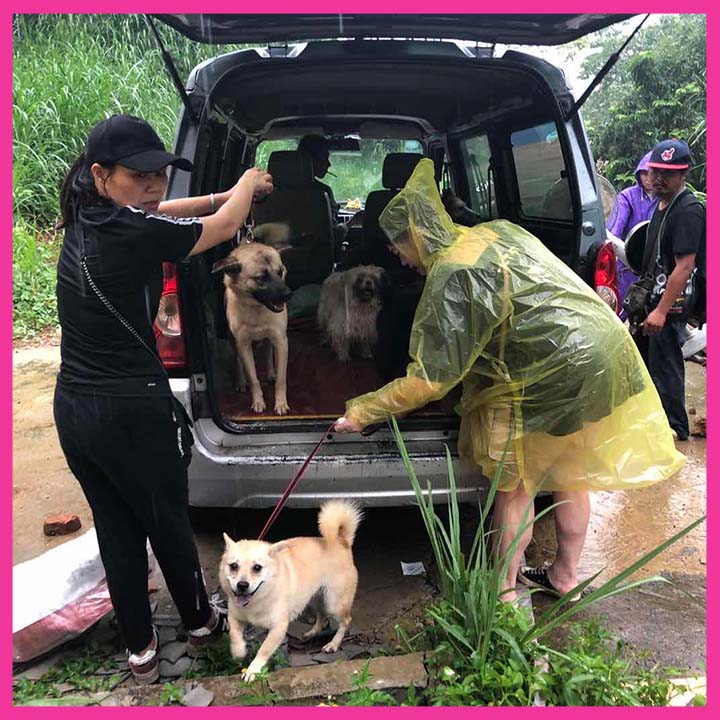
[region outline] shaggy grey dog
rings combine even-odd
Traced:
[[[368,265],[355,267],[343,272],[332,273],[323,283],[318,309],[318,326],[324,337],[324,342],[329,342],[340,362],[349,362],[351,348],[356,345],[362,358],[372,358],[372,349],[377,340],[377,317],[382,305],[382,297],[384,293],[385,273],[381,267]]]

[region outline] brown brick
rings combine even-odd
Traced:
[[[56,515],[47,517],[44,522],[43,533],[48,536],[63,535],[75,532],[81,528],[81,522],[79,518],[76,514],[66,514],[62,515]]]

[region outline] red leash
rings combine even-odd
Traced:
[[[289,484],[287,488],[275,507],[265,525],[259,535],[257,540],[262,540],[269,529],[285,505],[290,495],[297,483],[304,473],[307,467],[318,451],[335,425],[335,421],[332,422],[301,467]]]

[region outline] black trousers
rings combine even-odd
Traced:
[[[163,397],[116,397],[81,394],[69,391],[58,384],[55,391],[54,412],[60,443],[70,468],[81,485],[92,511],[112,603],[127,647],[132,652],[140,652],[152,642],[151,614],[147,584],[148,569],[146,543],[148,537],[185,628],[196,629],[208,623],[210,610],[188,513],[187,471],[179,453],[170,399]]]
[[[636,335],[636,341],[659,395],[670,426],[682,438],[689,436],[689,422],[685,406],[685,362],[682,355],[682,345],[685,338],[684,323],[668,321],[659,334],[648,336]]]

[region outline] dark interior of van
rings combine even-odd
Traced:
[[[289,303],[288,415],[278,416],[272,413],[273,388],[266,379],[265,352],[254,352],[268,410],[259,415],[251,411],[250,392],[238,390],[234,376],[233,340],[225,317],[222,280],[209,272],[212,263],[229,252],[233,243],[206,254],[208,272],[200,281],[208,360],[216,412],[229,425],[247,422],[338,417],[343,414],[346,400],[379,387],[405,372],[410,326],[424,281],[389,252],[377,219],[389,200],[401,189],[421,156],[433,159],[439,189],[451,191],[465,205],[470,221],[452,218],[463,225],[503,217],[524,226],[570,265],[577,253],[574,217],[578,217],[576,190],[569,184],[562,141],[555,124],[558,102],[531,73],[508,64],[503,72],[478,66],[469,71],[467,62],[393,59],[384,64],[347,61],[329,66],[323,59],[323,42],[307,48],[303,64],[291,74],[271,73],[267,67],[228,73],[213,90],[213,100],[195,160],[194,193],[229,187],[238,177],[238,169],[257,164],[272,173],[277,191],[253,210],[254,225],[283,222],[292,226],[294,246],[283,254],[293,295]],[[317,328],[317,300],[323,284],[332,273],[367,264],[383,267],[389,285],[378,320],[378,340],[369,359],[354,349],[348,362],[340,362]],[[398,148],[378,158],[371,190],[360,187],[337,198],[338,218],[296,150],[297,140],[308,132],[346,143],[353,139]],[[417,417],[452,417],[460,388],[453,395],[418,412]],[[364,218],[339,237],[333,227],[360,209]],[[333,169],[353,161],[330,151]],[[337,195],[341,178],[323,177]]]

